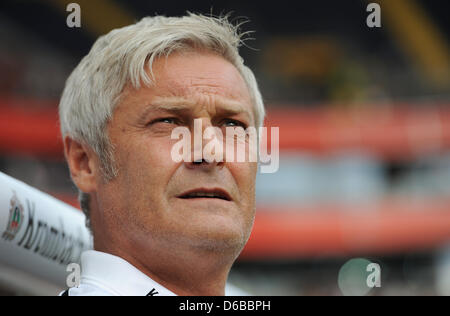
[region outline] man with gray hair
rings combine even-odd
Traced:
[[[226,17],[209,17],[189,13],[182,17],[146,17],[137,23],[111,32],[99,38],[68,79],[60,102],[59,111],[66,158],[72,179],[79,190],[80,204],[86,215],[86,222],[93,235],[94,249],[82,254],[82,274],[80,286],[64,291],[64,295],[225,295],[229,270],[249,238],[255,216],[255,181],[257,169],[257,162],[212,161],[203,159],[177,162],[171,157],[171,151],[176,141],[171,136],[173,130],[179,126],[194,131],[194,121],[201,120],[202,128],[213,127],[225,132],[227,127],[261,127],[264,117],[264,105],[253,73],[244,63],[238,52],[243,37]],[[192,153],[203,148],[193,145]]]

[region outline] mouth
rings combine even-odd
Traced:
[[[217,189],[219,188],[211,189],[200,188],[196,189],[190,190],[178,196],[178,198],[185,199],[218,199],[228,201],[232,201],[231,197],[228,193],[228,192],[222,189]]]

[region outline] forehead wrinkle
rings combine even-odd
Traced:
[[[179,97],[183,98],[191,95],[200,94],[213,94],[230,100],[251,99],[247,86],[245,85],[245,89],[239,89],[234,81],[232,84],[223,79],[203,76],[204,77],[190,75],[192,76],[185,76],[186,83],[174,78],[165,78],[168,82],[161,83],[160,87],[170,96]]]
[[[197,106],[203,106],[205,105],[193,100],[181,97],[159,97],[150,102],[151,108],[154,110],[177,111],[190,111]],[[236,115],[242,113],[247,114],[251,118],[250,112],[245,105],[240,102],[234,100],[226,99],[216,96],[214,99],[214,106],[215,112]]]

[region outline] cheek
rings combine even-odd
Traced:
[[[148,192],[155,192],[156,188],[164,190],[173,173],[177,169],[177,164],[171,158],[171,152],[172,144],[170,139],[162,138],[146,138],[148,139],[130,140],[122,145],[124,149],[120,150],[119,175],[125,178],[130,190],[135,190],[141,187]]]
[[[257,163],[251,163],[247,162],[243,163],[239,163],[231,163],[227,166],[235,180],[239,190],[240,196],[242,201],[247,203],[249,202],[253,203],[255,192],[255,186],[257,167]]]

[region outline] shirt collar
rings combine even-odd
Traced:
[[[100,286],[104,289],[117,295],[134,296],[150,296],[154,295],[163,296],[173,296],[177,295],[153,280],[122,258],[106,253],[93,250],[84,251],[81,257],[81,263],[82,273],[81,282],[84,283]]]

